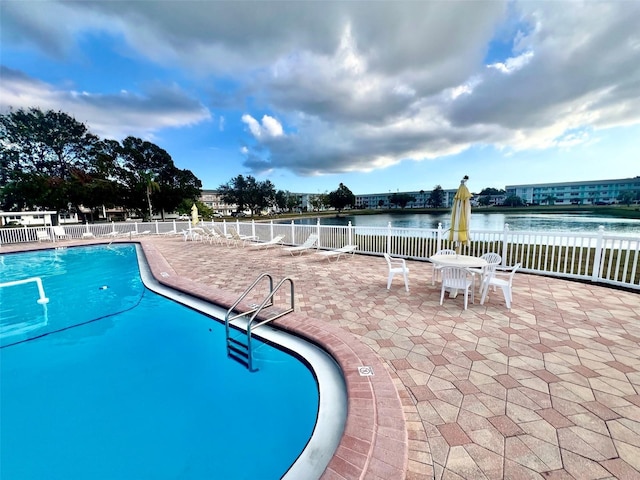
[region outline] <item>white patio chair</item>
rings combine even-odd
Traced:
[[[451,292],[456,291],[464,291],[464,309],[467,310],[469,293],[471,291],[471,303],[474,303],[474,285],[473,274],[464,268],[446,266],[441,269],[441,288],[440,305],[442,305],[445,293],[447,290]]]
[[[405,289],[408,293],[409,289],[409,283],[408,276],[409,270],[404,259],[390,256],[390,255],[384,252],[384,257],[387,263],[389,271],[388,274],[387,289],[390,289],[391,284],[393,278],[395,274],[401,274],[404,279]]]
[[[474,274],[474,284],[476,276],[479,278],[480,282],[478,291],[481,295],[483,291],[484,282],[489,279],[492,274],[501,263],[503,258],[498,254],[493,252],[489,252],[482,255],[480,258],[484,259],[487,263],[487,266],[480,268],[468,268],[468,270]]]
[[[492,275],[484,282],[481,300],[480,304],[483,304],[488,295],[488,291],[491,286],[495,291],[497,287],[502,289],[507,309],[511,309],[512,301],[512,286],[513,278],[517,270],[522,266],[518,263],[511,267],[496,268]]]
[[[433,264],[432,275],[432,285],[435,285],[436,277],[437,279],[438,274],[443,267],[435,264]],[[449,249],[443,249],[436,252],[435,255],[456,255],[456,254],[455,250]]]

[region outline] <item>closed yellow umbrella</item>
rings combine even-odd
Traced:
[[[469,226],[471,214],[471,205],[470,200],[472,196],[467,188],[466,183],[468,176],[465,176],[462,180],[460,185],[454,197],[452,212],[451,223],[449,234],[449,240],[456,243],[456,250],[459,254],[461,244],[469,245],[470,239],[469,230]]]
[[[191,209],[192,219],[191,224],[192,222],[192,226],[196,226],[199,220],[198,209],[195,203],[194,203]]]

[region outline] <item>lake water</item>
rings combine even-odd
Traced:
[[[600,225],[604,226],[606,232],[629,236],[640,237],[640,219],[627,219],[615,217],[569,214],[515,214],[493,213],[473,213],[471,217],[471,230],[502,230],[507,223],[511,231],[544,231],[596,233]],[[365,226],[376,227],[387,226],[390,222],[392,227],[405,228],[437,229],[440,222],[445,230],[450,227],[451,219],[450,214],[400,213],[394,214],[386,213],[371,215],[348,215],[320,217],[320,224],[325,225],[347,225],[349,221],[354,226]],[[295,220],[295,224],[316,224],[318,218],[309,217]]]

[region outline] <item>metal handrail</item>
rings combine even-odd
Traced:
[[[37,303],[41,304],[45,304],[49,302],[49,300],[46,296],[44,290],[41,278],[39,277],[32,277],[25,279],[17,280],[8,282],[0,283],[0,287],[4,287],[13,286],[24,284],[32,282],[35,282],[37,285],[39,296]]]
[[[294,311],[295,306],[294,295],[294,285],[293,281],[290,277],[286,277],[281,280],[262,303],[255,311],[247,323],[247,341],[249,370],[254,371],[252,364],[251,346],[252,334],[252,323],[257,316],[264,307],[273,305],[273,297],[281,286],[287,281],[290,283],[290,307],[287,309],[253,326],[254,329]]]
[[[229,317],[231,313],[238,305],[263,278],[268,278],[269,282],[269,291],[272,292],[273,290],[273,279],[270,274],[263,273],[252,283],[228,310],[225,316],[225,322],[227,334],[228,334],[229,322],[235,319],[246,315],[255,311],[255,309],[235,315],[233,317]]]
[[[247,321],[246,327],[247,343],[247,366],[250,371],[255,371],[253,368],[251,348],[252,331],[261,326],[294,311],[295,306],[294,293],[294,286],[292,278],[286,277],[279,282],[274,289],[273,284],[273,277],[269,274],[263,273],[250,285],[228,310],[225,316],[225,330],[227,342],[227,350],[229,353],[230,337],[230,322],[238,318],[250,316]],[[283,284],[288,281],[290,284],[290,307],[265,320],[254,325],[253,322],[261,311],[265,308],[273,306],[273,298]],[[263,278],[268,278],[269,284],[269,292],[261,304],[250,310],[231,315],[239,304],[256,286]]]

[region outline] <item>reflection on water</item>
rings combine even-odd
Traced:
[[[493,213],[473,213],[471,217],[471,230],[498,231],[502,230],[507,223],[511,231],[542,231],[595,233],[600,225],[604,226],[606,232],[610,233],[635,236],[640,236],[640,220],[598,216],[569,214],[515,214]],[[390,221],[392,227],[403,228],[413,228],[436,229],[440,222],[445,230],[449,228],[451,218],[449,214],[424,214],[400,213],[398,214],[350,215],[320,217],[320,224],[325,225],[348,225],[349,221],[353,226],[374,227],[386,227]],[[295,219],[295,224],[316,224],[318,218]]]

